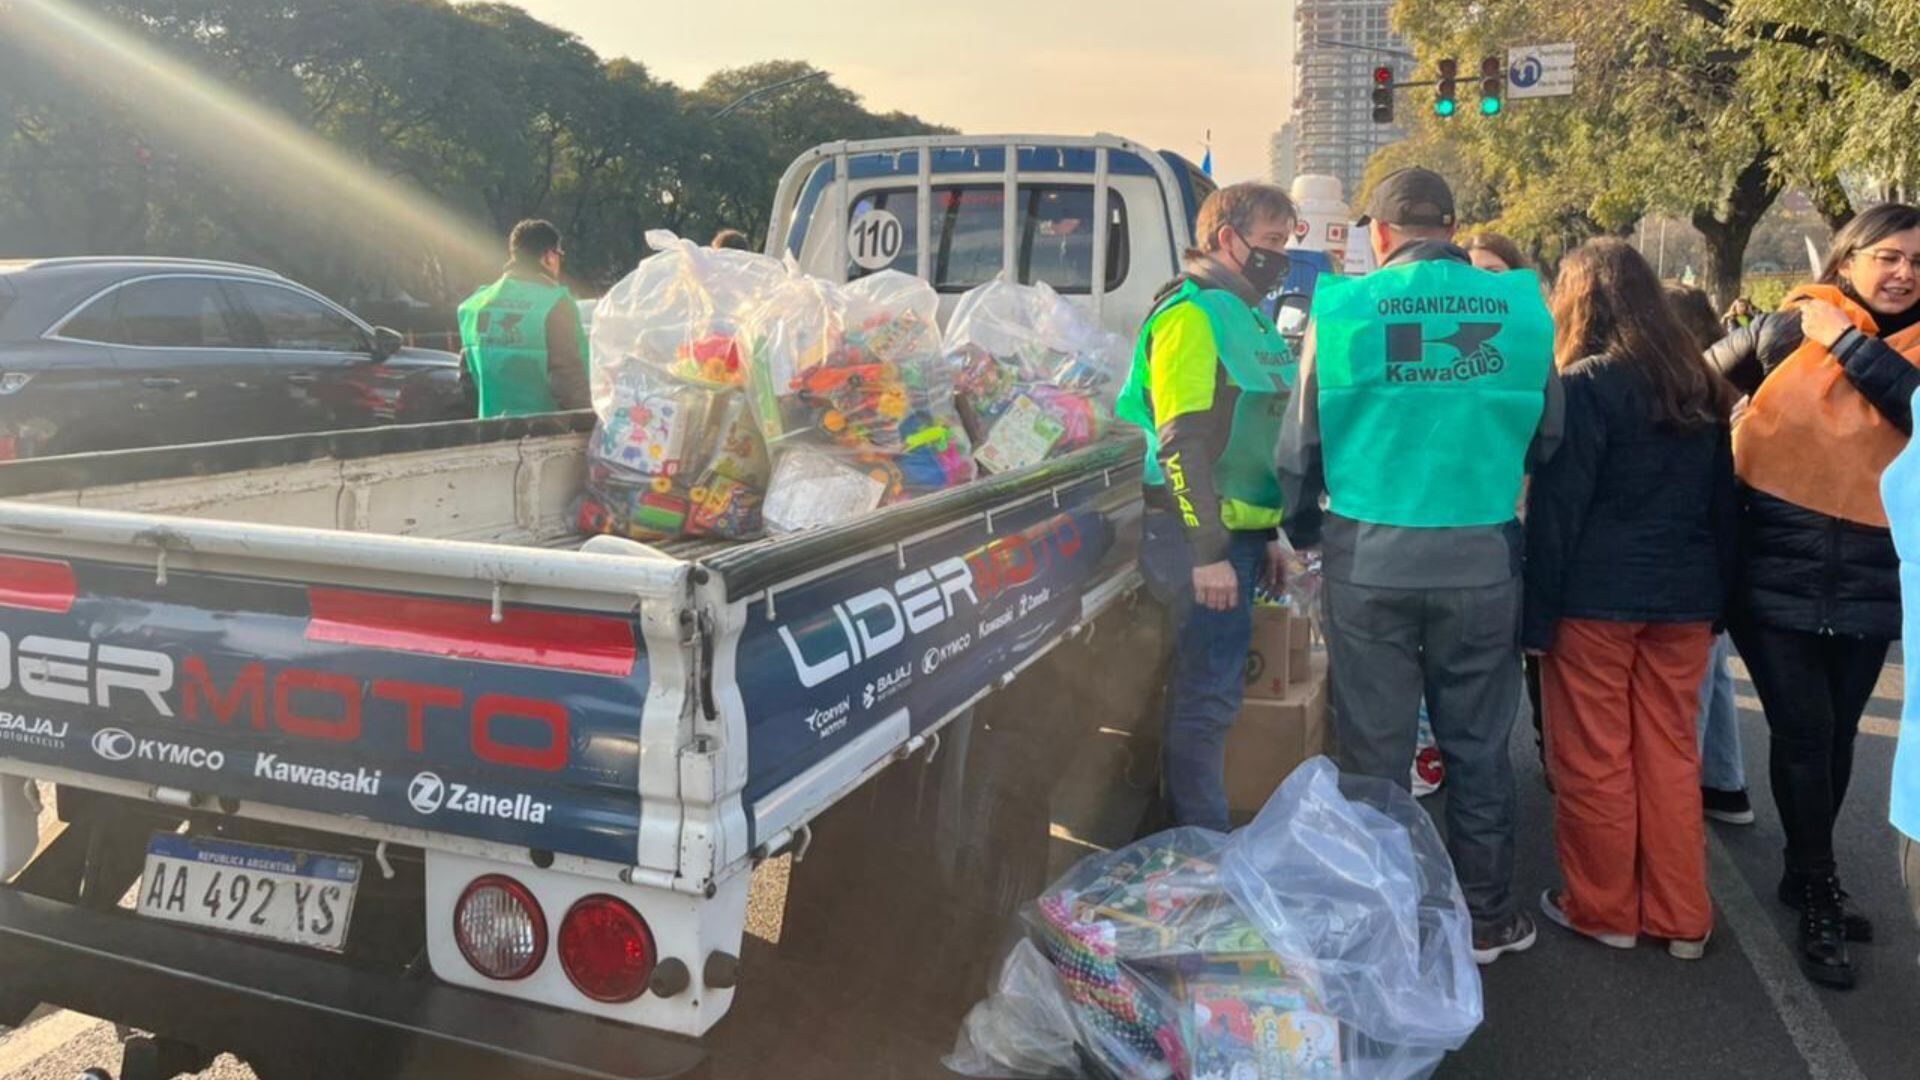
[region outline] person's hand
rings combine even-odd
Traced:
[[[1196,601],[1203,606],[1212,610],[1223,611],[1232,609],[1236,604],[1239,591],[1237,576],[1230,562],[1224,559],[1216,562],[1195,567],[1191,573]]]
[[[1828,301],[1815,299],[1802,304],[1799,308],[1802,329],[1806,338],[1830,349],[1847,331],[1854,328],[1854,324],[1840,308]]]
[[[1285,589],[1287,578],[1287,560],[1291,552],[1287,546],[1276,540],[1268,543],[1266,549],[1265,570],[1263,582],[1269,593],[1277,596]]]

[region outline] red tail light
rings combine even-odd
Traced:
[[[0,555],[0,606],[64,614],[70,611],[77,596],[75,576],[71,564],[64,561],[49,560]]]
[[[531,892],[515,880],[501,875],[486,875],[470,883],[454,908],[455,939],[464,957],[475,970],[488,978],[505,981],[525,978],[539,966],[547,951],[547,929],[543,912]]]
[[[624,1003],[638,998],[645,989],[658,957],[650,927],[630,905],[610,895],[592,895],[579,900],[567,913],[560,928],[557,949],[562,967],[576,988],[593,1000],[609,1003]]]

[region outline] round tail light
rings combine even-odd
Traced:
[[[487,875],[473,881],[462,894],[454,909],[455,939],[464,957],[475,970],[488,978],[505,981],[525,978],[539,966],[547,950],[547,928],[543,912],[530,891],[513,879],[499,875]]]
[[[636,999],[644,991],[657,959],[655,943],[648,925],[632,907],[613,896],[591,895],[577,901],[564,918],[558,935],[557,952],[563,969],[575,987],[590,999],[607,1003],[623,1003]]]

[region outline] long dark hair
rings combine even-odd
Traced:
[[[1856,253],[1895,233],[1920,228],[1920,209],[1901,203],[1881,203],[1859,213],[1835,235],[1831,242],[1818,281],[1823,284],[1838,285],[1842,283],[1839,272],[1843,264]]]
[[[1678,285],[1666,285],[1665,294],[1676,317],[1693,336],[1699,351],[1703,353],[1723,336],[1722,324],[1715,315],[1711,300],[1703,290],[1693,287]]]
[[[1666,425],[1687,428],[1723,422],[1731,412],[1732,390],[1704,361],[1693,335],[1676,317],[1654,270],[1630,244],[1614,237],[1593,239],[1562,260],[1552,303],[1556,332],[1556,365],[1563,369],[1586,357],[1604,355],[1628,364],[1645,377],[1653,390],[1653,419]]]
[[[1487,251],[1500,259],[1512,270],[1528,269],[1530,264],[1513,240],[1502,234],[1491,232],[1480,232],[1468,236],[1462,246],[1469,251],[1477,249]]]

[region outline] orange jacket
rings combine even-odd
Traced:
[[[1889,522],[1878,491],[1882,472],[1906,446],[1909,439],[1852,386],[1839,362],[1822,345],[1807,339],[1765,379],[1733,433],[1736,473],[1746,485],[1790,502],[1850,522],[1885,528]],[[1797,288],[1785,301],[1789,308],[1813,299],[1824,299],[1841,308],[1861,331],[1872,335],[1878,330],[1870,312],[1833,286],[1815,284]],[[1911,362],[1920,367],[1920,324],[1883,340]]]

